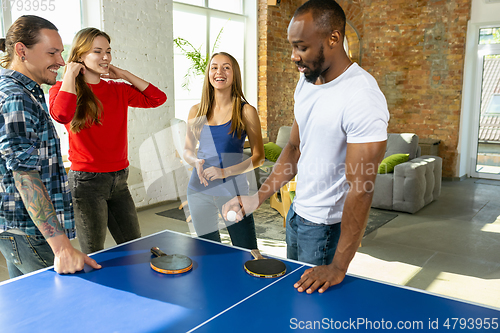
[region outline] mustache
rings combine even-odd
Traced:
[[[309,68],[309,67],[303,64],[303,62],[299,61],[300,62],[295,62],[296,66],[300,66],[306,68],[310,69]]]

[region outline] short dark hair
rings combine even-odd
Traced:
[[[340,5],[334,0],[309,0],[298,8],[294,13],[294,17],[296,17],[310,12],[312,16],[316,26],[323,34],[327,35],[331,33],[332,31],[337,30],[345,37],[346,16],[344,11]]]
[[[3,46],[2,51],[6,52],[0,59],[0,65],[5,68],[9,67],[14,57],[15,52],[14,48],[16,43],[21,42],[28,48],[30,48],[39,42],[40,32],[41,29],[48,29],[58,31],[57,27],[49,21],[43,18],[33,15],[23,15],[14,22],[8,30],[6,38],[0,40],[0,47]]]

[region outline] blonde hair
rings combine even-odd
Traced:
[[[76,111],[70,125],[70,130],[74,133],[79,133],[82,129],[87,128],[95,124],[99,124],[101,123],[100,119],[102,110],[102,104],[92,91],[85,81],[83,73],[79,73],[75,81],[77,100],[77,104]],[[74,38],[67,62],[80,62],[82,55],[90,51],[95,38],[101,36],[105,38],[110,42],[110,37],[104,32],[95,28],[86,28],[79,31]]]
[[[248,103],[243,94],[242,87],[241,71],[237,61],[233,56],[225,52],[219,52],[212,55],[205,71],[205,75],[202,93],[201,101],[198,108],[195,120],[192,127],[194,136],[198,139],[205,122],[213,116],[214,89],[210,82],[209,74],[210,70],[210,65],[213,58],[218,55],[223,55],[227,57],[231,60],[233,72],[233,81],[231,89],[232,101],[232,106],[231,127],[229,133],[236,133],[239,140],[245,128],[242,118],[242,101]]]

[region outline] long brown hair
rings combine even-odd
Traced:
[[[40,34],[40,29],[46,29],[58,31],[55,25],[43,18],[32,15],[23,15],[16,20],[10,27],[7,32],[5,39],[0,39],[0,50],[6,52],[0,58],[0,65],[4,68],[9,68],[14,58],[15,52],[15,44],[19,42],[23,44],[28,48],[30,48],[39,42]]]
[[[231,89],[232,101],[232,112],[230,133],[236,133],[239,140],[245,128],[242,118],[242,101],[248,103],[243,94],[242,87],[241,71],[237,60],[229,54],[225,52],[219,52],[212,55],[205,71],[205,75],[202,93],[201,101],[199,105],[195,120],[192,127],[195,137],[198,138],[205,123],[213,114],[213,104],[215,96],[213,87],[210,82],[209,74],[210,70],[210,65],[213,58],[218,55],[223,55],[227,57],[231,60],[233,72],[233,81]]]
[[[100,118],[102,110],[102,104],[86,83],[84,79],[84,75],[81,72],[76,78],[75,85],[77,97],[77,105],[75,114],[70,124],[70,130],[74,133],[79,133],[82,129],[87,128],[95,124],[100,124]],[[79,62],[82,55],[90,51],[92,47],[93,42],[97,37],[101,36],[105,38],[110,42],[110,37],[104,32],[95,28],[86,28],[79,31],[74,38],[70,53],[68,58],[67,63],[74,62]]]

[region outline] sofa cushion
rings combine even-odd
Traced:
[[[282,148],[275,143],[271,142],[264,144],[264,146],[265,158],[270,161],[275,162],[276,162],[280,154],[281,154]]]
[[[374,189],[374,193],[371,206],[375,208],[385,209],[389,209],[389,210],[393,209],[393,174],[377,174]]]
[[[409,154],[409,161],[417,157],[419,148],[418,143],[418,135],[411,133],[403,133],[399,134],[389,133],[386,148],[386,152],[384,158],[394,154]]]
[[[393,207],[393,210],[403,211],[413,214],[425,206],[425,201],[424,197],[427,184],[427,180],[425,176],[427,171],[426,163],[422,163],[418,158],[415,162],[411,161],[397,166],[394,171]]]
[[[278,132],[276,140],[276,144],[282,148],[284,148],[286,144],[287,144],[289,140],[292,127],[293,126],[281,126],[278,131]]]
[[[395,166],[402,163],[407,162],[409,158],[409,154],[394,154],[392,155],[387,157],[383,159],[379,166],[378,172],[379,174],[390,173],[394,171]]]

